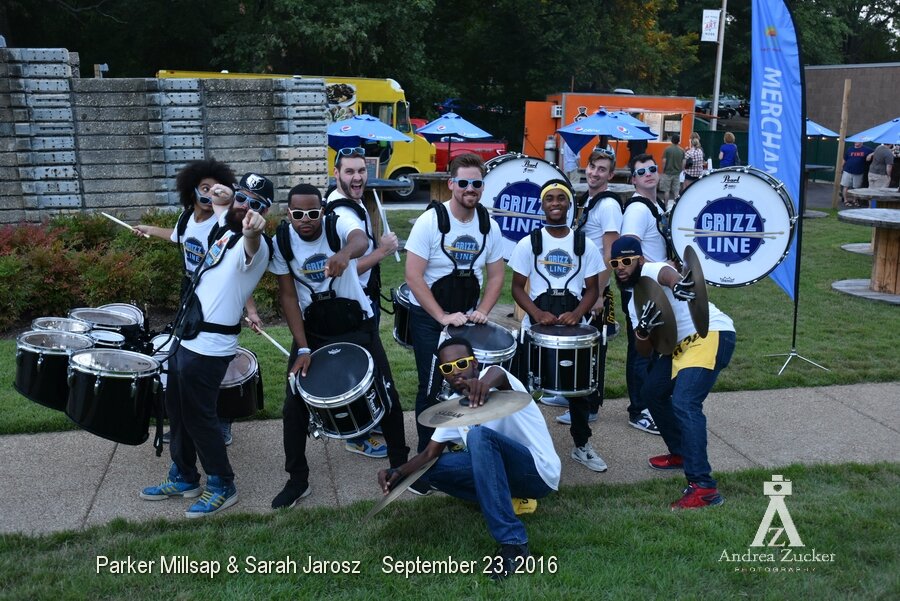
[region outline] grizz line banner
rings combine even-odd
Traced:
[[[802,68],[799,44],[790,11],[782,0],[752,0],[751,108],[749,127],[749,164],[768,173],[783,182],[793,202],[795,215],[801,218],[799,205],[803,172],[802,156],[804,115]],[[796,293],[795,286],[798,263],[797,252],[798,239],[794,236],[786,259],[769,275],[793,300]]]

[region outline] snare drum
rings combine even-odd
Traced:
[[[69,394],[66,412],[70,419],[84,429],[103,438],[124,444],[135,445],[143,443],[148,437],[149,421],[160,392],[159,379],[159,363],[151,357],[134,352],[109,349],[91,349],[74,353],[69,360]]]
[[[720,287],[739,287],[755,283],[767,275],[780,264],[790,249],[796,219],[793,204],[783,184],[763,171],[750,167],[731,167],[713,171],[697,180],[687,189],[674,206],[671,217],[671,240],[680,259],[687,245],[692,244],[697,250],[707,284]]]
[[[88,333],[89,337],[94,340],[94,346],[97,348],[106,348],[123,349],[125,342],[125,337],[121,334],[117,332],[106,330],[93,330]]]
[[[143,311],[138,307],[134,305],[125,303],[111,303],[100,306],[99,309],[114,311],[134,318],[139,326],[144,332],[146,329],[146,317]]]
[[[394,314],[394,322],[393,337],[397,343],[406,348],[412,348],[412,337],[410,327],[410,292],[408,284],[404,283],[396,290],[392,289],[391,291]]]
[[[32,330],[51,330],[69,332],[79,334],[87,334],[91,329],[91,325],[84,321],[79,319],[56,317],[41,317],[32,320]]]
[[[104,330],[116,332],[124,336],[126,345],[132,348],[140,348],[141,327],[134,316],[108,309],[92,308],[76,308],[69,311],[69,317],[82,320],[90,324],[93,330]]]
[[[482,368],[492,365],[498,365],[509,370],[517,347],[516,339],[511,332],[499,325],[492,323],[478,324],[468,323],[462,326],[449,326],[445,328],[446,338],[455,337],[462,337],[471,344],[475,357]]]
[[[232,419],[252,416],[263,407],[263,397],[261,376],[256,355],[245,348],[238,347],[235,355],[228,367],[224,378],[220,386],[217,409],[219,417]]]
[[[37,330],[23,333],[17,339],[15,389],[25,397],[44,406],[61,411],[65,410],[68,394],[67,372],[70,355],[75,352],[91,348],[94,340],[82,334],[52,330]]]
[[[555,165],[544,160],[520,154],[511,153],[490,159],[485,164],[486,172],[482,197],[482,202],[490,208],[501,210],[493,218],[499,224],[502,236],[503,255],[508,261],[518,241],[529,234],[532,230],[542,228],[544,216],[541,206],[540,191],[549,180],[557,179],[568,181],[564,173]],[[522,214],[526,216],[509,215],[509,212]],[[566,223],[571,223],[571,213],[567,218]]]
[[[379,423],[385,413],[385,407],[375,384],[376,379],[374,362],[368,351],[361,346],[349,343],[335,343],[324,346],[312,353],[310,367],[306,377],[298,376],[297,385],[299,392],[309,409],[312,420],[325,436],[341,439],[355,438],[366,433]]]
[[[538,389],[550,394],[566,396],[585,396],[597,390],[599,374],[599,366],[600,334],[595,327],[588,325],[565,326],[555,325],[550,326],[532,325],[529,336],[528,369],[533,389]]]

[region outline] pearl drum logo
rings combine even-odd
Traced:
[[[476,255],[479,249],[478,242],[472,236],[464,235],[459,237],[449,246],[445,246],[446,251],[452,256],[457,263],[470,264],[474,261]]]
[[[325,280],[324,270],[327,259],[326,255],[322,253],[318,253],[306,259],[302,265],[303,270],[302,273],[305,278],[312,282],[321,282]]]

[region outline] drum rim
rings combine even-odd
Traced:
[[[33,319],[31,323],[32,329],[31,331],[41,330],[42,331],[52,330],[57,331],[61,331],[79,334],[88,332],[92,329],[91,324],[78,318],[66,317],[43,316]],[[38,323],[42,320],[53,321],[62,321],[68,323],[77,324],[85,328],[84,332],[78,332],[71,330],[62,330],[58,328],[47,327],[43,327]]]
[[[128,303],[109,303],[98,307],[98,308],[117,312],[115,308],[128,308],[132,310],[128,312],[119,312],[122,314],[137,318],[137,325],[141,325],[146,321],[146,317],[143,312],[138,306]]]
[[[725,172],[736,172],[751,175],[758,177],[771,187],[776,194],[782,199],[788,213],[788,222],[789,232],[784,251],[778,258],[774,265],[761,275],[749,280],[745,280],[738,283],[719,282],[708,279],[705,280],[708,285],[720,288],[740,288],[754,284],[767,277],[782,263],[790,252],[796,229],[797,214],[786,188],[782,194],[773,183],[779,181],[770,174],[763,170],[752,166],[730,166],[723,168],[715,169],[702,175],[695,184],[709,177]],[[669,238],[676,256],[682,263],[684,258],[674,242],[674,237],[670,231]],[[674,218],[678,203],[676,202],[672,209],[669,221],[670,226],[674,226]],[[703,254],[701,250],[697,254]],[[741,261],[742,264],[746,259]]]
[[[251,351],[243,347],[237,347],[235,354],[235,359],[239,353],[240,354],[244,353],[250,357],[250,367],[253,368],[246,376],[239,380],[229,381],[226,385],[226,381],[224,378],[220,385],[220,389],[229,389],[242,387],[246,383],[258,376],[259,372],[259,365],[257,356]]]
[[[160,362],[153,357],[136,352],[110,348],[94,348],[77,351],[70,356],[69,365],[70,369],[87,374],[103,377],[122,379],[142,378],[159,374],[160,370]],[[101,368],[97,368],[81,364],[77,362],[77,357],[90,353],[104,354],[113,353],[120,356],[125,355],[133,358],[151,362],[156,367],[151,367],[141,371],[133,370],[128,372],[120,371],[111,371]]]
[[[540,326],[540,324],[532,324],[529,328],[529,336],[536,346],[543,348],[557,349],[580,348],[590,348],[601,336],[600,332],[595,327],[588,324],[576,324],[579,326],[592,328],[595,332],[582,334],[574,336],[557,336],[534,331],[535,325]],[[556,342],[566,342],[563,344],[550,344]],[[552,326],[543,326],[546,327],[554,327]]]
[[[81,319],[81,320],[93,325],[95,329],[108,329],[140,326],[133,316],[107,309],[103,309],[96,307],[79,307],[70,310],[68,316],[71,318]],[[73,317],[73,313],[79,311],[101,311],[113,314],[122,317],[128,318],[132,323],[118,324],[113,324],[93,321],[86,319],[77,317]]]
[[[96,341],[110,342],[110,339],[104,339],[105,336],[111,336],[115,341],[124,343],[126,339],[125,336],[118,331],[103,329],[93,329],[87,335]],[[100,337],[95,339],[95,335]]]
[[[505,347],[501,349],[481,349],[477,348],[473,345],[473,353],[479,364],[489,364],[493,365],[503,363],[512,359],[515,355],[518,344],[514,333],[507,328],[499,324],[492,322],[488,322],[481,324],[468,323],[461,326],[445,326],[444,330],[444,334],[451,338],[450,328],[483,327],[487,327],[508,334],[512,342],[510,346]]]
[[[363,346],[352,343],[333,343],[319,348],[312,355],[330,347],[341,345],[348,345],[357,347],[365,352],[367,356],[368,362],[367,368],[362,380],[358,383],[349,391],[339,395],[328,397],[319,397],[306,392],[298,377],[296,385],[300,395],[305,402],[318,408],[329,409],[346,405],[348,401],[353,401],[357,399],[364,393],[371,388],[374,382],[374,361],[372,355]]]
[[[91,350],[94,346],[94,341],[88,335],[60,330],[30,330],[19,335],[16,339],[17,350],[24,350],[35,353],[47,355],[68,355],[86,350]],[[89,342],[89,346],[76,349],[52,348],[39,347],[24,340],[31,334],[51,335],[56,334],[70,336]]]

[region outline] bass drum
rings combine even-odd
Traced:
[[[731,167],[713,171],[694,182],[676,202],[670,219],[672,243],[678,256],[683,259],[686,246],[692,244],[698,253],[707,284],[720,287],[739,287],[753,284],[766,276],[781,263],[790,249],[796,218],[793,204],[783,184],[763,171],[750,167]]]
[[[158,376],[160,365],[155,359],[139,353],[109,349],[92,349],[74,353],[70,358],[68,371],[69,391],[66,413],[70,419],[84,429],[103,438],[128,445],[139,445],[148,438],[149,421],[161,390]]]
[[[65,410],[69,391],[67,377],[69,358],[74,352],[91,348],[94,341],[86,335],[69,332],[52,330],[38,330],[24,333],[17,337],[15,389],[25,397],[44,406],[61,411]]]
[[[508,261],[518,241],[543,225],[543,212],[541,208],[540,191],[547,182],[554,179],[569,181],[564,173],[555,165],[544,160],[520,154],[513,153],[496,157],[485,162],[486,172],[484,180],[484,189],[481,200],[492,212],[494,220],[499,224],[503,239],[503,256]],[[567,223],[571,223],[571,215],[567,215]]]
[[[296,381],[299,394],[308,407],[312,421],[326,437],[344,439],[355,438],[368,432],[379,423],[386,411],[381,395],[377,386],[374,362],[368,351],[363,347],[350,343],[335,343],[321,347],[312,353],[310,366],[306,377],[298,376]]]

